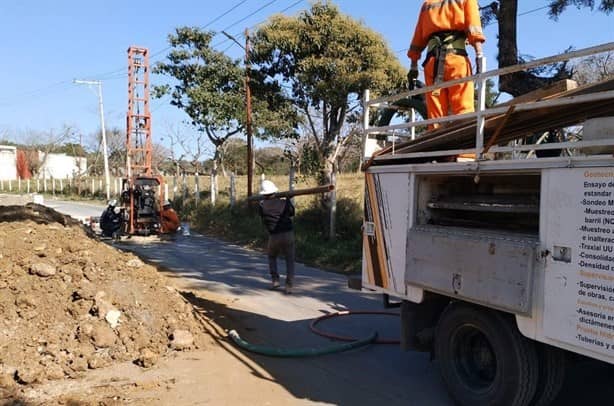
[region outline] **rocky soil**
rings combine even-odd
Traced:
[[[25,206],[0,206],[0,404],[8,403],[30,388],[48,381],[77,378],[91,370],[129,361],[143,368],[150,368],[162,358],[174,352],[207,347],[210,339],[188,303],[170,286],[154,267],[143,263],[138,257],[118,250],[87,234],[80,224],[50,209],[30,203]]]

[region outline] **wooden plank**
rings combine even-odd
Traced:
[[[537,132],[574,125],[591,118],[614,115],[614,102],[606,102],[604,100],[579,103],[572,105],[543,107],[535,110],[515,111],[508,115],[502,114],[486,118],[484,133],[485,143],[488,143],[499,128],[501,133],[500,138],[495,143],[500,144],[531,135]],[[472,120],[463,120],[445,127],[429,131],[423,136],[417,139],[396,145],[395,149],[396,153],[405,153],[455,149],[474,148],[475,142],[476,122]],[[552,95],[552,98],[558,98],[600,92],[614,89],[614,78],[594,84],[578,87],[565,92]],[[377,164],[378,158],[385,159],[384,155],[390,154],[390,150],[380,153],[373,163]],[[507,123],[500,127],[502,120],[507,120]]]
[[[503,106],[512,105],[534,101],[544,100],[559,96],[562,93],[578,88],[578,82],[571,80],[565,79],[553,83],[549,85],[531,92],[518,96],[506,102],[498,104],[497,106]]]

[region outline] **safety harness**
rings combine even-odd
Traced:
[[[467,52],[465,47],[466,39],[466,34],[461,31],[444,31],[432,34],[427,44],[427,54],[423,66],[424,66],[431,57],[435,57],[433,83],[435,84],[443,82],[444,76],[445,59],[448,54],[454,54],[463,56],[467,56]]]

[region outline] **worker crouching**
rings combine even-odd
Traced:
[[[160,226],[161,224],[160,232],[163,234],[169,234],[176,233],[180,227],[180,223],[179,218],[176,212],[172,207],[170,202],[167,199],[163,204],[160,213]]]
[[[101,215],[100,220],[100,227],[102,231],[102,235],[105,237],[110,237],[114,239],[118,239],[120,238],[123,222],[123,217],[122,213],[121,208],[117,206],[117,201],[113,199],[108,202],[108,205]]]

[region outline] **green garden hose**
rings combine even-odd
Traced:
[[[340,352],[361,347],[369,344],[375,341],[377,337],[377,332],[372,333],[369,337],[351,342],[342,343],[331,346],[319,348],[299,348],[295,349],[271,347],[267,346],[251,344],[241,338],[235,330],[230,330],[229,335],[235,344],[244,349],[251,352],[267,356],[292,358],[316,356]]]

